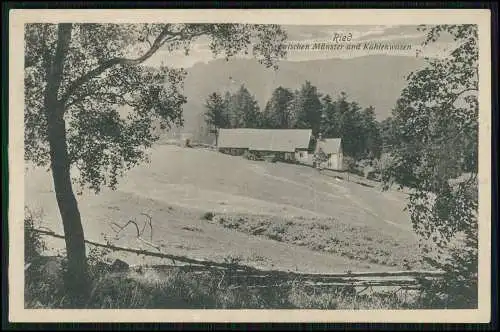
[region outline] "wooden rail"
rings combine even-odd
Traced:
[[[263,270],[244,265],[232,263],[226,263],[195,259],[166,253],[126,247],[89,240],[85,240],[86,243],[94,246],[106,248],[116,251],[130,252],[135,254],[168,259],[172,260],[175,265],[157,265],[149,267],[143,265],[143,269],[151,268],[157,270],[173,268],[179,269],[193,273],[204,273],[208,271],[218,272],[223,278],[234,282],[243,281],[247,284],[251,283],[267,287],[284,280],[293,280],[300,281],[306,285],[323,286],[343,286],[347,285],[356,286],[394,286],[405,287],[418,286],[420,279],[438,278],[443,276],[445,272],[439,271],[396,271],[376,272],[372,271],[366,272],[328,273],[304,273],[292,271],[272,270]],[[45,235],[57,238],[64,239],[64,235],[58,234],[50,230],[34,229],[35,232]]]

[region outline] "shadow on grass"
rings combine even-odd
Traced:
[[[80,308],[93,309],[290,309],[296,308],[307,309],[415,309],[415,304],[393,292],[357,295],[355,291],[346,292],[344,288],[323,288],[311,287],[296,281],[284,281],[279,284],[262,287],[249,284],[241,280],[236,283],[216,272],[195,273],[177,268],[148,269],[130,270],[126,272],[105,272],[93,273],[93,284],[92,291],[86,305]],[[48,272],[46,268],[47,260],[45,264],[35,264],[26,271],[25,308],[49,308],[54,309],[71,307],[65,294],[61,281],[61,272],[53,268]],[[52,267],[61,265],[56,261],[50,260]]]

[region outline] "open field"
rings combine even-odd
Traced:
[[[228,258],[237,258],[242,263],[258,267],[311,272],[337,272],[363,270],[399,270],[407,252],[409,262],[414,262],[417,247],[408,216],[404,213],[405,194],[397,191],[383,192],[377,187],[364,186],[352,181],[341,180],[308,167],[288,164],[251,161],[207,150],[183,148],[170,145],[159,145],[152,150],[151,163],[132,169],[123,180],[116,191],[104,190],[98,195],[87,192],[78,197],[86,235],[89,239],[102,240],[105,235],[114,235],[112,222],[123,225],[130,219],[136,219],[141,228],[146,219],[141,213],[146,213],[152,217],[153,231],[151,241],[165,252],[192,257],[223,261]],[[61,234],[62,228],[49,173],[41,169],[28,169],[25,178],[25,204],[34,211],[42,209],[44,226]],[[208,212],[226,216],[243,216],[249,220],[265,219],[269,228],[280,220],[284,222],[292,220],[288,232],[281,240],[262,234],[254,234],[244,227],[228,227],[225,223],[213,222],[202,217]],[[135,240],[135,228],[126,228],[115,243],[136,247],[145,245]],[[152,263],[160,262],[138,257],[118,256],[131,264]],[[292,233],[304,235],[303,243],[299,243],[291,237]],[[48,245],[62,247],[63,241],[53,240]],[[143,238],[150,239],[148,229]],[[315,228],[318,223],[325,226]]]

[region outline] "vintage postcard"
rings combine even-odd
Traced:
[[[9,262],[10,318],[12,322],[428,322],[470,323],[490,322],[490,121],[491,115],[490,12],[484,10],[15,10],[10,12]]]

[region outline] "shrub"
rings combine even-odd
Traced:
[[[426,282],[423,300],[428,306],[450,308],[477,308],[478,304],[477,290],[478,256],[477,192],[478,188],[477,177],[460,183],[453,187],[445,187],[431,198],[429,194],[421,193],[410,195],[410,211],[414,227],[423,240],[424,256],[425,262],[435,268],[445,272],[445,276],[442,280]]]
[[[349,172],[349,173],[363,177],[365,176],[364,170],[363,169],[358,167],[359,166],[353,166],[348,170]]]
[[[380,181],[381,179],[381,174],[376,170],[371,170],[366,173],[366,178],[369,180]]]
[[[31,262],[35,258],[39,257],[42,252],[46,249],[46,245],[39,233],[35,232],[36,224],[40,223],[38,216],[35,216],[29,209],[25,208],[24,227],[24,249],[25,263]]]
[[[202,219],[212,221],[214,216],[216,215],[212,212],[205,212],[202,217]]]
[[[313,163],[315,167],[321,167],[322,164],[328,161],[328,157],[321,148],[313,156]]]
[[[110,271],[111,267],[106,260],[108,256],[112,251],[111,249],[91,246],[89,250],[87,255],[89,268],[89,272],[92,278],[96,279]]]
[[[253,153],[247,150],[245,150],[245,151],[242,156],[243,156],[243,158],[250,160],[257,160],[257,156]]]
[[[271,226],[268,230],[266,235],[271,239],[278,241],[283,241],[283,239],[286,234],[288,226],[286,224],[282,223],[278,223]]]
[[[445,270],[444,278],[435,280],[420,280],[424,290],[421,298],[422,306],[430,308],[442,308],[453,309],[474,308],[478,308],[478,293],[477,264],[477,260],[476,256],[477,252],[473,253],[474,250],[465,251],[462,249],[450,249],[450,256],[445,264],[435,264],[430,262],[431,265],[439,267]]]
[[[356,164],[354,159],[351,157],[346,155],[346,156],[343,157],[343,166],[344,170],[349,171],[349,172],[353,170],[354,170]]]

